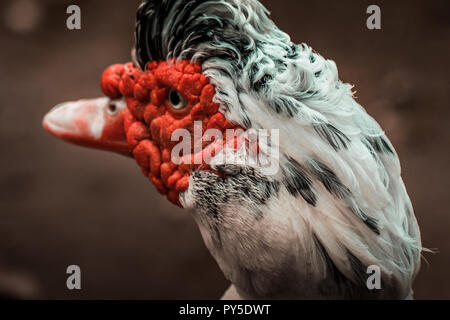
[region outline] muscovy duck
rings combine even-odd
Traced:
[[[226,277],[232,284],[225,297],[252,299],[304,298],[337,299],[386,298],[403,299],[412,297],[412,282],[419,269],[422,249],[419,230],[412,206],[401,177],[399,160],[394,148],[378,124],[354,99],[351,85],[340,81],[335,63],[322,57],[305,44],[296,44],[269,19],[269,13],[257,0],[148,0],[139,5],[132,62],[110,66],[102,75],[101,88],[106,97],[63,104],[56,107],[45,116],[43,125],[51,133],[69,142],[117,152],[133,157],[157,190],[178,206],[195,209],[194,216],[206,245]],[[261,140],[252,146],[247,132],[253,130],[276,130],[278,138],[265,143]],[[374,289],[367,286],[368,266],[378,266],[381,285]],[[260,153],[270,160],[276,157],[278,170],[268,172],[262,161],[249,161]],[[184,133],[195,135],[180,151],[178,139]],[[275,156],[267,151],[272,145],[279,151]],[[229,140],[230,131],[239,132]]]

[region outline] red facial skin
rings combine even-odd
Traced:
[[[144,173],[156,187],[161,194],[167,195],[168,200],[180,207],[179,194],[186,191],[189,185],[189,173],[200,166],[207,167],[204,163],[200,165],[177,165],[171,161],[171,150],[179,141],[171,141],[172,133],[177,129],[186,129],[194,136],[194,121],[202,121],[202,134],[208,129],[217,129],[225,135],[225,129],[234,129],[239,127],[226,120],[223,114],[219,112],[219,105],[213,102],[215,89],[206,76],[202,74],[201,65],[197,63],[168,61],[150,62],[144,72],[132,63],[111,66],[103,73],[101,81],[101,88],[105,95],[112,99],[118,99],[125,96],[127,108],[123,110],[123,123],[128,145],[133,151],[133,155]],[[185,100],[187,107],[181,110],[175,110],[171,105],[169,99],[169,90],[176,90]],[[192,137],[191,158],[202,155],[194,155],[194,141]],[[211,142],[202,142],[203,153]],[[223,145],[221,140],[213,143]]]

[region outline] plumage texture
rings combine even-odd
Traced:
[[[245,165],[232,169],[233,164],[215,163],[214,169],[229,174],[227,180],[212,171],[196,170],[189,176],[189,188],[180,197],[182,206],[196,208],[195,218],[206,244],[227,278],[233,283],[243,298],[405,298],[411,294],[412,282],[419,269],[421,248],[420,234],[411,203],[402,180],[399,161],[396,152],[381,128],[354,99],[351,86],[339,80],[335,63],[322,57],[305,44],[294,45],[287,34],[278,29],[268,17],[268,11],[255,0],[164,0],[160,1],[144,1],[138,12],[136,32],[136,60],[143,70],[149,62],[173,58],[200,63],[204,74],[215,87],[215,101],[228,121],[247,129],[279,129],[280,169],[276,175],[267,175],[257,166]],[[378,265],[382,272],[382,290],[369,290],[366,285],[368,265]]]

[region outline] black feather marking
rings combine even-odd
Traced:
[[[380,232],[377,219],[369,216],[361,209],[357,206],[352,197],[351,191],[345,186],[331,169],[327,166],[321,162],[317,160],[311,160],[309,166],[311,171],[322,183],[328,192],[329,192],[339,199],[344,200],[348,204],[351,211],[356,215],[363,220],[363,221],[372,231],[378,235],[380,234]]]
[[[257,208],[266,204],[268,200],[279,192],[280,186],[280,182],[274,180],[270,180],[256,172],[254,168],[234,166],[237,168],[232,168],[233,165],[219,165],[216,169],[227,174],[231,173],[233,174],[225,178],[221,177],[214,173],[209,171],[195,171],[193,174],[194,183],[193,194],[195,201],[195,206],[209,216],[217,220],[221,220],[220,208],[228,203],[241,204],[251,204],[251,206]],[[255,220],[263,219],[262,210],[255,210]]]
[[[318,133],[320,137],[324,139],[337,151],[342,148],[346,149],[351,140],[341,131],[331,124],[327,123],[322,123],[314,125],[314,130]]]
[[[312,96],[319,94],[319,91],[317,90],[308,90],[306,93],[307,95]]]
[[[265,74],[261,79],[255,82],[252,82],[252,89],[256,91],[260,91],[262,89],[267,88],[269,82],[273,79],[273,76],[268,74]]]
[[[380,230],[377,219],[369,216],[361,209],[359,207],[351,206],[350,207],[350,208],[354,214],[361,218],[363,221],[370,229],[371,230],[378,235],[380,235]]]
[[[249,167],[241,169],[241,176],[234,177],[239,180],[234,181],[230,180],[230,182],[239,182],[240,189],[241,195],[245,195],[254,203],[261,205],[265,205],[270,198],[278,193],[280,187],[278,181],[272,181],[256,173],[256,171],[252,168]]]
[[[311,180],[298,162],[291,158],[288,158],[286,165],[286,170],[283,170],[285,178],[284,178],[283,182],[286,187],[288,191],[291,195],[296,196],[300,194],[309,205],[315,206],[317,199],[312,187],[312,182]]]
[[[274,194],[278,194],[278,193],[280,189],[280,183],[277,181],[268,181],[267,183],[263,185],[263,192],[266,199],[268,199]]]
[[[317,160],[311,160],[310,165],[311,170],[318,178],[322,183],[327,190],[329,192],[335,196],[340,199],[345,199],[351,195],[350,190],[345,186],[331,169],[327,166],[321,162]]]
[[[280,96],[276,99],[272,101],[269,101],[269,106],[278,114],[285,114],[291,118],[295,116],[299,111],[301,107],[294,98],[286,96]]]
[[[222,90],[218,90],[217,92],[221,95],[225,97],[228,97],[229,96],[228,93]]]
[[[252,83],[256,82],[255,81],[256,76],[259,71],[260,67],[259,68],[259,63],[253,63],[250,68],[249,74],[248,74],[250,82]]]
[[[375,137],[371,137],[367,136],[365,137],[364,137],[369,144],[377,153],[386,154],[392,154],[393,156],[394,152],[393,149],[388,141],[383,136]]]
[[[367,276],[366,272],[367,268],[352,252],[347,249],[347,252],[348,258],[350,262],[351,267],[356,277],[356,283],[362,287],[370,291],[366,285]]]
[[[252,127],[252,123],[250,119],[246,113],[243,113],[242,116],[242,121],[243,127],[247,129]]]
[[[176,58],[184,51],[183,58],[190,59],[193,55],[197,46],[204,43],[229,44],[221,46],[211,46],[205,50],[202,59],[206,60],[211,57],[221,58],[234,62],[235,66],[245,65],[250,49],[248,36],[236,26],[230,16],[225,13],[221,16],[207,17],[203,5],[210,2],[211,8],[217,8],[218,3],[210,0],[146,0],[138,9],[136,22],[135,45],[137,62],[141,68],[145,68],[146,64],[151,61],[168,59],[169,54]]]
[[[242,170],[242,169],[240,166],[232,164],[220,164],[215,166],[215,169],[220,172],[230,176],[234,176],[240,174]]]
[[[321,242],[315,234],[313,232],[312,236],[314,242],[319,249],[320,252],[325,262],[328,273],[331,277],[333,280],[338,286],[347,282],[348,282],[348,280],[346,276],[338,269],[333,261],[330,257],[325,248]]]
[[[293,44],[289,49],[287,56],[290,59],[297,59],[299,55],[298,53],[300,49],[300,46],[295,44]]]
[[[364,222],[372,231],[378,235],[380,235],[380,232],[377,219],[374,218],[369,216],[366,216],[366,220],[365,218]]]
[[[331,258],[323,245],[317,236],[313,232],[312,236],[315,244],[324,260],[327,269],[327,273],[335,284],[331,287],[327,286],[320,289],[328,294],[334,290],[338,293],[337,295],[342,298],[356,299],[369,298],[373,299],[381,293],[377,290],[370,291],[365,282],[367,279],[366,268],[362,262],[353,254],[347,249],[347,256],[354,275],[354,277],[349,277],[340,271]]]
[[[215,189],[213,185],[209,184],[204,184],[202,187],[197,190],[196,189],[197,197],[201,199],[209,204],[207,208],[207,214],[217,219],[219,215],[219,212],[217,204],[217,198],[220,197],[220,193]]]
[[[209,209],[209,214],[215,217],[216,217],[220,214],[219,213],[217,206],[214,204],[212,204]]]

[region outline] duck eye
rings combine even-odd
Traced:
[[[117,109],[116,105],[112,103],[108,105],[108,110],[109,112],[114,113]]]
[[[169,94],[169,101],[174,110],[180,110],[186,107],[186,104],[184,100],[179,93],[175,90],[171,90]]]

